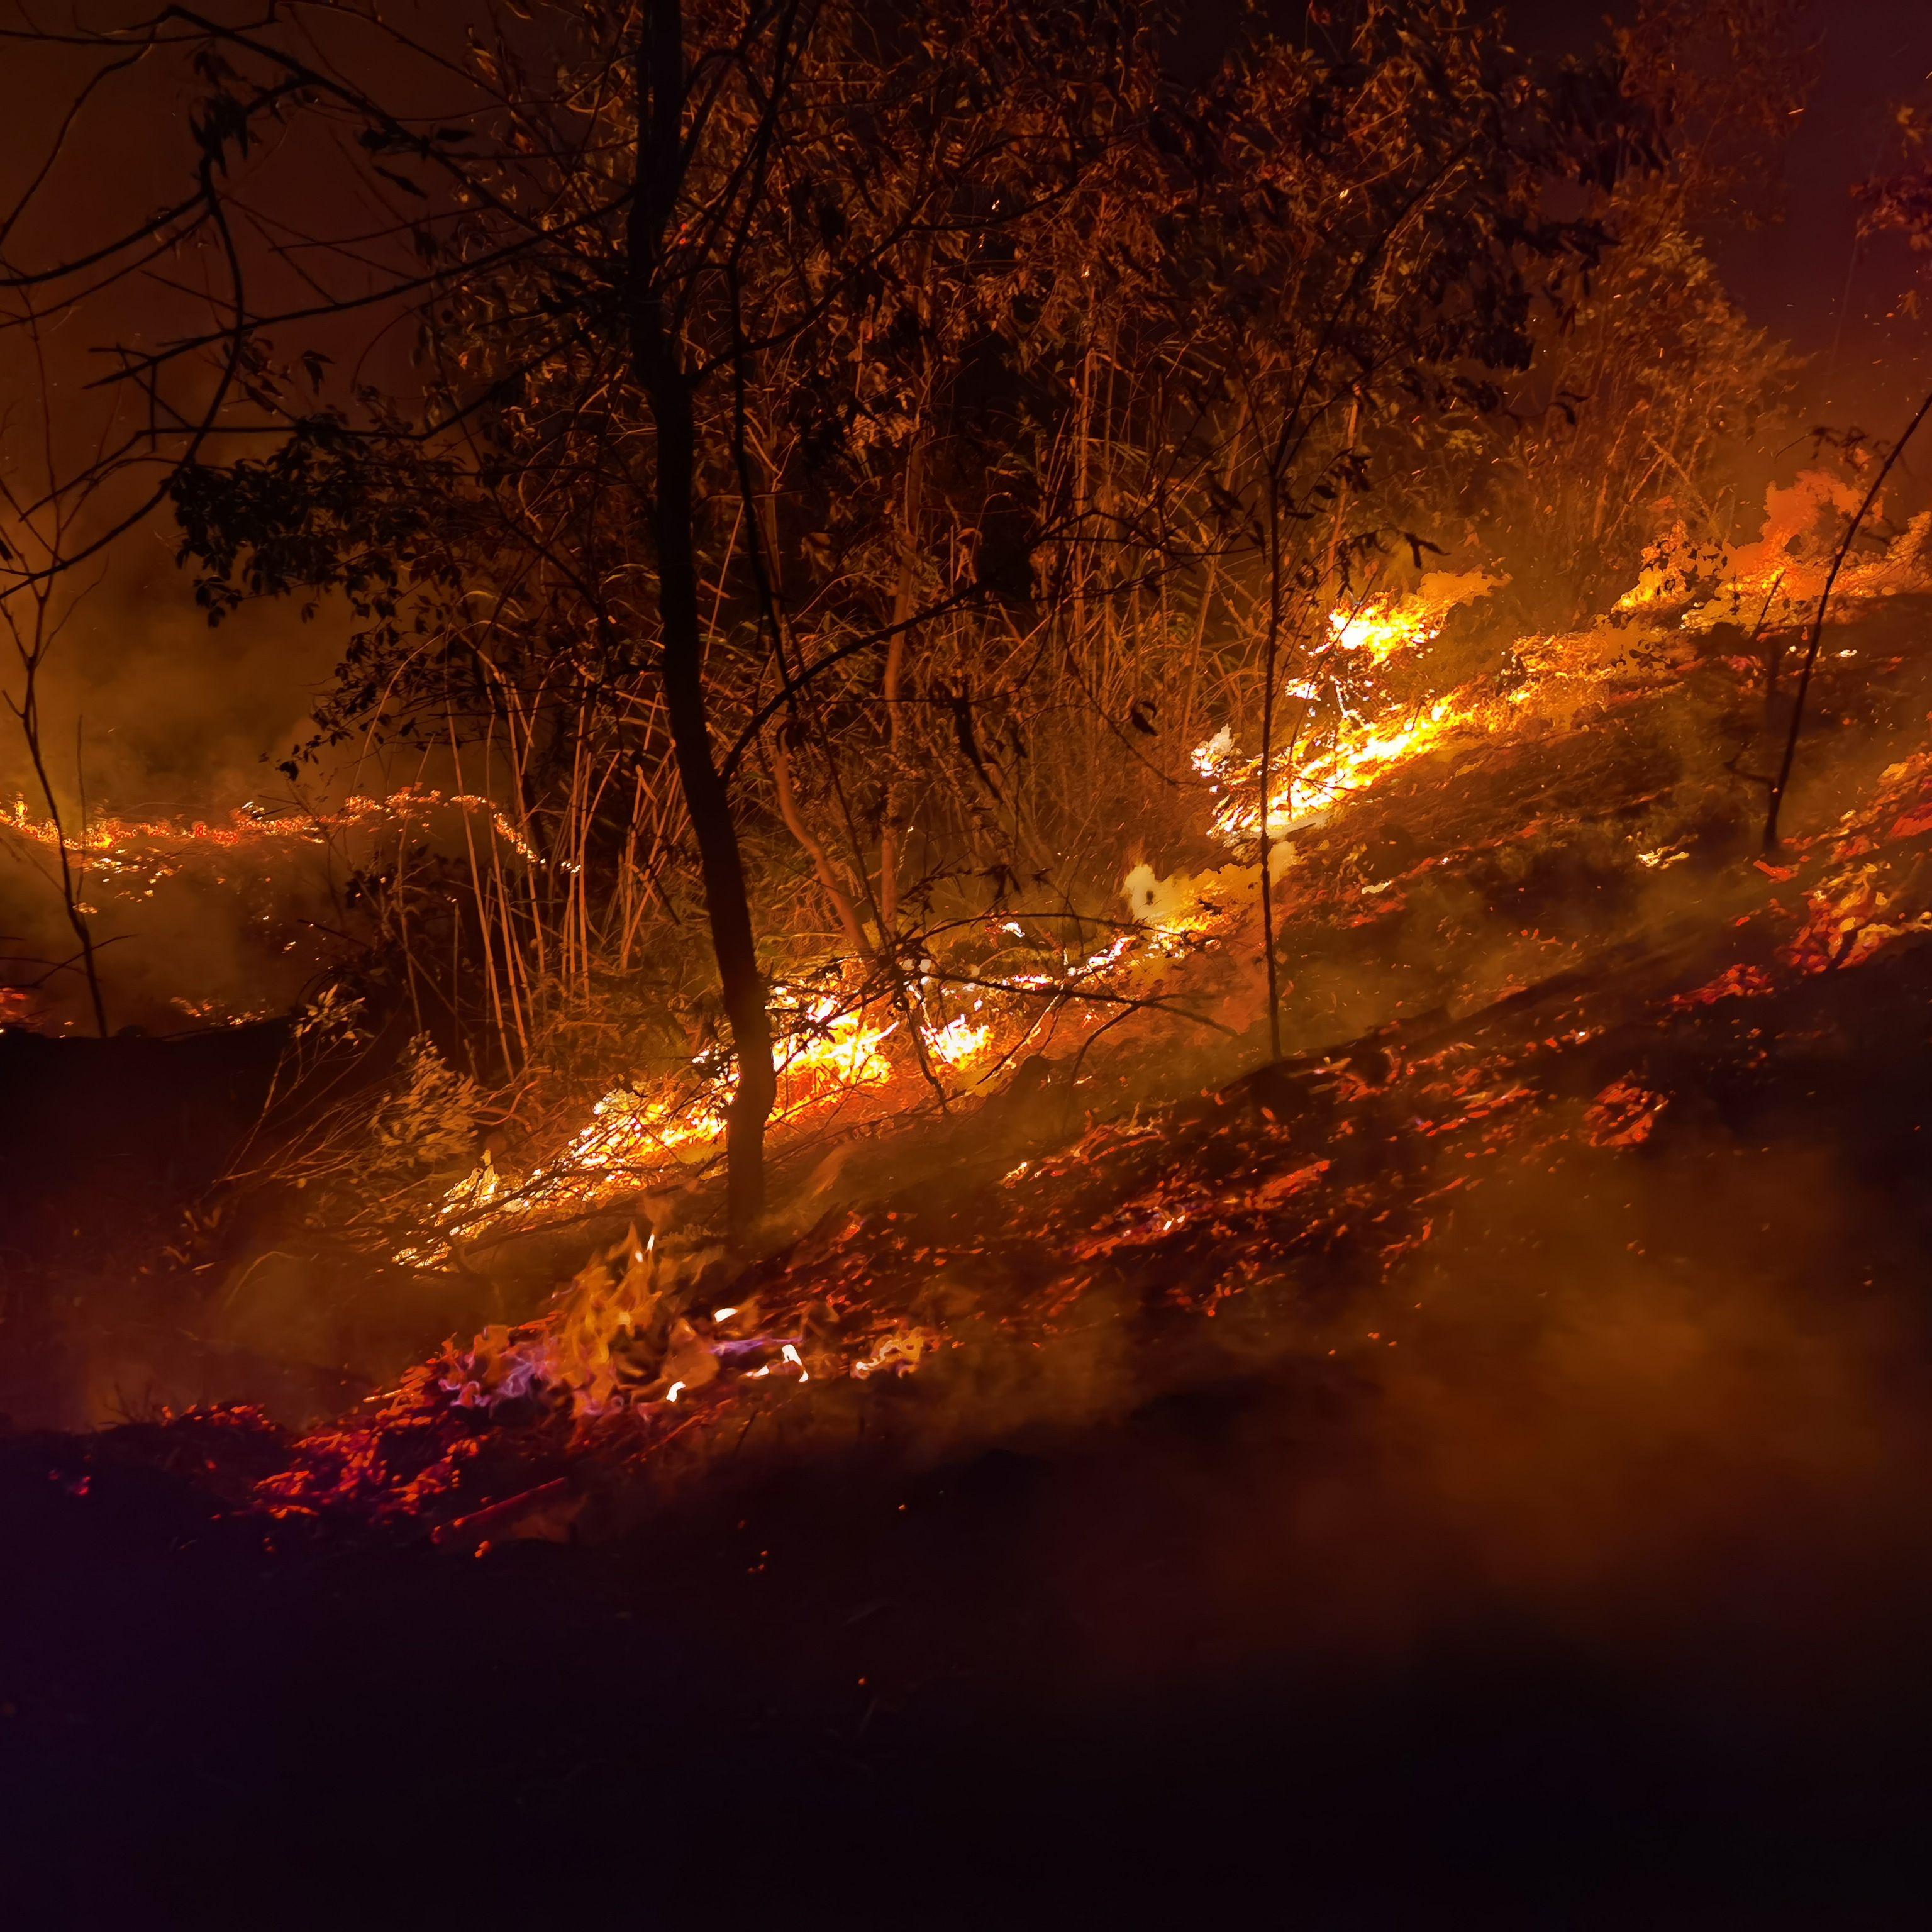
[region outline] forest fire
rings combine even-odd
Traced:
[[[537,854],[501,811],[482,796],[406,788],[382,800],[351,796],[333,812],[278,813],[254,802],[236,808],[224,823],[166,820],[130,821],[108,815],[69,828],[32,812],[25,799],[16,800],[10,815],[0,819],[0,828],[44,850],[62,844],[110,880],[130,878],[149,887],[188,865],[207,864],[225,854],[260,865],[272,865],[277,846],[292,843],[321,846],[346,834],[404,836],[440,812],[484,816],[492,834],[526,861],[540,863]]]
[[[520,1330],[493,1327],[428,1378],[405,1382],[372,1423],[355,1425],[352,1455],[322,1438],[323,1478],[310,1466],[270,1486],[276,1512],[339,1506],[326,1483],[346,1481],[353,1508],[369,1508],[387,1432],[418,1436],[446,1396],[460,1409],[554,1403],[573,1423],[676,1408],[680,1436],[730,1398],[740,1382],[904,1374],[959,1341],[909,1300],[827,1294],[832,1326],[810,1317],[812,1270],[789,1257],[779,1276],[790,1304],[781,1316],[765,1289],[732,1286],[740,1304],[696,1312],[694,1283],[716,1276],[716,1252],[664,1250],[632,1232],[609,1256],[594,1256],[548,1315]],[[1902,880],[1883,882],[1865,853],[1932,832],[1932,796],[1921,754],[1880,774],[1875,798],[1792,866],[1760,868],[1772,884],[1811,876],[1798,914],[1774,899],[1754,917],[1783,938],[1778,958],[1801,974],[1864,964],[1912,933],[1932,929],[1932,891]],[[448,1196],[448,1235],[476,1238],[498,1216],[571,1216],[661,1180],[666,1164],[713,1150],[726,1130],[729,1086],[718,1082],[685,1106],[616,1089],[558,1159],[514,1186],[488,1161]],[[928,1061],[962,1070],[994,1052],[995,1032],[1026,1027],[1025,995],[1148,984],[1149,968],[1238,938],[1255,912],[1252,896],[1214,899],[1220,874],[1153,883],[1158,913],[1052,982],[1040,977],[940,1026],[917,1030]],[[796,1127],[866,1094],[887,1108],[904,1108],[918,1076],[886,1055],[898,1023],[821,1001],[780,1044],[782,1084],[774,1125]],[[1424,1079],[1408,1108],[1411,1130],[1426,1142],[1481,1127],[1467,1159],[1528,1154],[1548,1138],[1511,1144],[1540,1098],[1511,1054],[1472,1058],[1460,1039],[1442,1055],[1402,1058],[1405,1080]],[[1345,719],[1310,769],[1352,775],[1287,823],[1305,826],[1354,802],[1443,734],[1422,726],[1358,738]],[[1598,1150],[1644,1145],[1671,1099],[1624,1074],[1604,1084],[1575,1131]],[[1154,1252],[1210,1210],[1184,1196],[1156,1208],[1130,1204],[1072,1244],[1077,1258]],[[1219,1211],[1282,1213],[1291,1199],[1346,1232],[1347,1214],[1329,1204],[1332,1160],[1261,1172],[1247,1187],[1218,1196]],[[1508,705],[1437,699],[1426,724],[1535,740],[1543,724],[1534,681],[1511,692]],[[406,1477],[408,1508],[445,1514],[462,1494],[467,1436]],[[1626,698],[1680,688],[1684,661],[1659,650],[1634,668],[1624,652],[1587,674]],[[1709,986],[1664,994],[1661,1010],[1686,1014],[1721,998],[1769,998],[1783,983],[1759,968],[1733,968]],[[1530,1061],[1592,1046],[1605,1030],[1580,992],[1555,1029],[1526,1043]],[[1932,574],[1916,542],[1868,581],[1865,597],[1932,593]],[[1381,1096],[1342,1060],[1316,1060],[1306,1076],[1346,1103]],[[1003,1321],[1052,1326],[1069,1313],[1068,1284],[1057,1280]],[[1433,1226],[1402,1222],[1378,1267],[1400,1262]],[[1633,848],[1629,862],[1656,872],[1688,856],[1682,848]],[[1680,602],[1667,613],[1671,629],[1692,632],[1709,620],[1702,604]],[[1119,1136],[1105,1127],[1081,1145],[1082,1166],[1106,1160]],[[491,1493],[482,1503],[499,1533],[517,1533],[512,1500]],[[1004,1186],[1031,1190],[1062,1170],[1022,1162]],[[1466,852],[1423,857],[1415,871],[1468,862]],[[1215,830],[1232,843],[1241,835],[1222,808]],[[1209,1289],[1201,1311],[1212,1315],[1228,1287]],[[1046,1228],[1034,1226],[1019,1238],[1054,1246]],[[628,1453],[648,1456],[656,1439],[647,1430]],[[1223,1229],[1216,1242],[1224,1258],[1240,1245]],[[1438,791],[1454,788],[1453,770],[1435,780]]]
[[[434,1850],[493,1834],[491,1867],[542,1874],[530,1924],[604,1906],[621,1908],[818,1916],[808,1865],[838,1874],[826,1916],[948,1923],[1046,1900],[1016,1850],[1051,1852],[1077,1918],[1106,1913],[1096,1876],[1170,1867],[1185,1910],[1225,1916],[1250,1846],[1291,1918],[1746,1918],[1761,1893],[1863,1923],[1930,1798],[1912,1672],[1932,1594],[1932,1349],[1920,1301],[1932,1213],[1932,506],[1922,471],[1932,25],[1820,20],[1799,0],[1631,0],[1599,26],[1534,0],[1192,9],[1160,0],[704,0],[94,18],[65,3],[0,28],[0,616],[10,650],[0,801],[0,1538],[22,1580],[0,1603],[0,1749],[34,1767],[0,1832],[59,1856],[52,1924],[142,1923],[177,1898],[210,1924],[474,1916],[480,1887]],[[393,1814],[436,1897],[413,1911],[344,1852]],[[1783,195],[1808,232],[1803,274],[1762,287]],[[311,1826],[345,1892],[302,1888],[287,1851]]]

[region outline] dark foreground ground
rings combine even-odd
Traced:
[[[1887,1927],[1924,1923],[1932,1803],[1932,1350],[1926,1317],[1932,968],[1921,950],[1806,985],[1765,1010],[1767,1053],[1747,1080],[1682,1066],[1672,1106],[1645,1146],[1524,1169],[1417,1263],[1406,1319],[1337,1348],[1208,1358],[1100,1420],[1059,1430],[1027,1420],[938,1462],[910,1462],[891,1431],[802,1458],[743,1461],[644,1528],[591,1544],[515,1541],[476,1556],[285,1532],[218,1514],[188,1468],[17,1438],[0,1456],[0,1817],[8,1923],[26,1927],[1214,1923]],[[950,1400],[944,1366],[904,1384],[899,1404]]]
[[[4,1633],[7,1922],[21,1926],[242,1926],[1150,1923],[1904,1925],[1924,1923],[1932,1552],[1922,1450],[1893,1417],[1846,1414],[1832,1370],[1790,1372],[1790,1405],[1720,1432],[1699,1411],[1736,1402],[1736,1373],[1687,1334],[1684,1360],[1509,1398],[1501,1364],[1464,1344],[1404,1384],[1333,1375],[1168,1400],[1101,1436],[988,1454],[913,1480],[860,1460],[831,1480],[770,1486],[632,1546],[584,1550],[521,1543],[475,1562],[422,1552],[260,1557],[131,1488],[89,1510],[12,1490]],[[1438,1403],[1488,1438],[1461,1456],[1427,1439]]]
[[[247,1456],[202,1459],[194,1427],[0,1438],[0,1924],[37,1928],[1134,1924],[1920,1927],[1932,1916],[1932,944],[1912,922],[1932,902],[1932,764],[1826,872],[1881,851],[1891,940],[1865,956],[1873,904],[1792,950],[1813,876],[1774,875],[1789,914],[1750,938],[1714,914],[1696,945],[1514,1006],[1436,1082],[1361,1066],[1373,1092],[1316,1115],[1202,1103],[1001,1195],[930,1205],[935,1232],[1000,1293],[1048,1294],[1093,1230],[1095,1280],[1057,1334],[1009,1327],[896,1383],[844,1384],[830,1424],[788,1444],[754,1408],[670,1500],[584,1512],[577,1540],[464,1540],[229,1511]],[[917,1214],[818,1258],[885,1306],[927,1250]],[[1750,997],[1682,1002],[1728,963],[1760,974]],[[1314,1154],[1334,1160],[1319,1186],[1289,1186]]]

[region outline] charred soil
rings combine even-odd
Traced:
[[[767,1269],[764,1292],[825,1305],[843,1282],[952,1322],[959,1342],[914,1376],[752,1397],[675,1444],[526,1412],[392,1415],[354,1444],[301,1443],[243,1412],[211,1412],[82,1438],[16,1437],[0,1459],[13,1579],[1,1606],[11,1883],[39,1924],[463,1923],[574,1918],[941,1924],[1160,1904],[1223,1910],[1256,1882],[1310,1923],[1391,1924],[1430,1910],[1539,1923],[1906,1923],[1922,1876],[1932,1376],[1923,1282],[1931,1232],[1932,951],[1905,939],[1858,966],[1762,968],[1764,990],[1715,994],[1708,938],[1648,950],[1415,1040],[1385,1041],[1372,1074],[1329,1059],[1226,1088],[964,1197],[840,1216]],[[486,1443],[424,1486],[458,1427]]]
[[[541,1317],[448,1346],[329,1426],[298,1434],[250,1408],[204,1408],[86,1435],[16,1434],[0,1443],[0,1721],[10,1882],[35,1924],[673,1922],[941,1924],[1233,1910],[1256,1891],[1307,1923],[1908,1924],[1920,1917],[1932,1574],[1932,1330],[1924,1288],[1932,1238],[1932,776],[1906,660],[1890,698],[1820,747],[1808,833],[1762,866],[1714,818],[1658,891],[1609,850],[1697,820],[1662,708],[1636,696],[1586,730],[1574,784],[1538,806],[1531,758],[1501,752],[1386,796],[1409,830],[1379,880],[1356,828],[1304,854],[1290,945],[1356,920],[1413,988],[1370,1030],[1008,1156],[964,1136],[942,1172],[838,1205],[748,1270],[618,1243]],[[1340,951],[1326,980],[1337,1016],[1354,1012]]]

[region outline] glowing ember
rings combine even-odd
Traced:
[[[338,836],[427,825],[440,812],[483,818],[503,844],[532,866],[544,862],[536,850],[500,807],[480,795],[406,787],[383,800],[352,795],[334,811],[279,812],[252,802],[236,808],[225,821],[124,819],[113,815],[96,816],[64,830],[66,848],[109,878],[139,872],[151,883],[172,876],[203,855],[261,854],[264,857],[296,845],[323,846]],[[54,824],[32,812],[23,800],[16,800],[10,812],[0,812],[0,829],[50,850],[61,841]]]

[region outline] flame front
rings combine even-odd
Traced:
[[[1264,808],[1258,760],[1226,725],[1194,749],[1192,765],[1213,798],[1209,825],[1231,859],[1221,869],[1162,879],[1142,865],[1126,881],[1132,917],[1102,943],[1046,969],[1016,971],[982,984],[970,1011],[946,1010],[943,975],[880,994],[855,964],[830,970],[861,991],[778,997],[774,1004],[778,1094],[772,1122],[780,1130],[862,1105],[868,1114],[888,1111],[950,1079],[963,1089],[990,1077],[1038,1031],[1042,1011],[1078,1015],[1083,995],[1143,992],[1167,963],[1230,939],[1252,915],[1260,885],[1253,856],[1265,816],[1276,884],[1295,862],[1292,842],[1421,758],[1459,740],[1519,730],[1568,694],[1632,676],[1625,632],[1610,627],[1566,638],[1520,640],[1513,656],[1528,674],[1402,700],[1386,688],[1399,657],[1406,684],[1452,610],[1487,592],[1495,579],[1468,573],[1426,575],[1413,594],[1362,596],[1336,606],[1317,625],[1316,646],[1285,680]],[[687,1174],[718,1151],[736,1088],[728,1055],[712,1052],[664,1080],[611,1086],[564,1144],[517,1176],[489,1154],[443,1198],[435,1230],[401,1252],[407,1262],[434,1260],[457,1241],[506,1222],[577,1214]],[[303,820],[238,812],[228,824],[185,826],[96,819],[73,844],[104,866],[147,858],[320,839],[344,828],[420,821],[436,808],[487,814],[496,833],[533,859],[516,827],[482,798],[407,789],[386,800],[350,800],[338,813]],[[1802,592],[1820,569],[1802,532],[1841,506],[1841,492],[1802,482],[1768,500],[1764,537],[1737,551],[1718,583],[1677,612],[1661,547],[1620,609],[1666,613],[1662,638],[1694,630],[1771,585]],[[1930,519],[1920,519],[1885,554],[1845,573],[1847,600],[1923,585]],[[1040,944],[1027,926],[1002,913],[983,921],[989,940]],[[45,844],[52,833],[21,808],[0,825]],[[1658,850],[1636,855],[1646,869],[1661,870],[1682,854]]]

